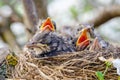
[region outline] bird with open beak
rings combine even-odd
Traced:
[[[85,28],[81,30],[81,33],[76,42],[76,50],[79,51],[84,50],[86,48],[88,48],[86,47],[90,44],[90,40],[88,34],[88,29],[90,28]]]
[[[40,27],[41,32],[42,31],[47,30],[51,31],[55,31],[56,27],[56,25],[54,25],[49,16],[42,24]]]
[[[74,46],[73,46],[68,43],[64,41],[64,39],[55,32],[56,29],[51,19],[48,17],[42,24],[40,27],[40,30],[38,30],[31,40],[26,44],[27,49],[26,51],[36,56],[37,57],[53,56],[60,55],[58,54],[64,53],[71,52],[75,51]]]
[[[76,50],[79,51],[86,49],[90,50],[91,51],[99,50],[105,48],[109,47],[108,46],[108,42],[107,44],[104,40],[103,41],[101,37],[97,35],[94,31],[94,28],[92,27],[86,26],[88,27],[85,27],[80,31],[81,33],[76,42]]]

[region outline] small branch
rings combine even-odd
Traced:
[[[29,28],[32,32],[33,35],[37,30],[37,27],[36,26],[39,20],[38,16],[35,5],[33,0],[22,0],[24,8],[25,13],[25,17],[24,15],[26,23],[28,30]]]
[[[39,21],[39,19],[44,19],[48,17],[47,8],[47,1],[43,0],[22,0],[24,8],[25,13],[24,20],[25,23],[27,27],[26,26],[27,35],[28,33],[28,38],[32,38],[31,37],[37,30],[37,25]]]
[[[35,4],[38,15],[39,18],[42,19],[46,19],[48,17],[47,6],[47,0],[33,0]]]
[[[120,5],[110,5],[112,6],[107,6],[102,9],[96,11],[99,11],[95,13],[97,15],[94,19],[87,22],[87,23],[94,24],[94,25],[96,28],[100,26],[102,24],[112,19],[112,18],[119,17],[120,15]]]

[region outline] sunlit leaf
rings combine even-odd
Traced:
[[[17,65],[18,61],[17,57],[12,55],[13,54],[8,54],[6,58],[8,65],[13,66]]]
[[[105,61],[106,67],[110,67],[112,64],[113,63],[106,61],[106,63]]]
[[[102,72],[98,71],[95,73],[98,79],[99,80],[104,80],[104,76]]]

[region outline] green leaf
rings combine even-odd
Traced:
[[[110,67],[112,64],[113,63],[106,61],[106,63],[105,61],[106,67]]]
[[[17,57],[16,56],[12,54],[8,54],[6,57],[7,62],[10,66],[14,66],[17,65],[18,61]]]
[[[98,79],[99,80],[104,80],[104,76],[102,72],[98,71],[95,73]]]

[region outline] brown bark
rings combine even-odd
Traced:
[[[47,0],[34,0],[35,5],[37,10],[38,16],[40,19],[44,19],[48,17],[47,8]]]
[[[32,34],[30,33],[34,34],[35,33],[37,29],[36,26],[39,19],[38,16],[35,5],[33,1],[34,0],[22,0],[23,2],[24,10],[25,12],[24,21],[28,30],[29,34]],[[29,32],[30,31],[32,32]]]
[[[25,12],[24,21],[27,27],[27,29],[26,29],[28,34],[28,38],[32,38],[31,37],[37,30],[37,25],[39,21],[39,19],[44,19],[48,16],[47,11],[47,5],[46,0],[22,0],[23,2],[23,4]]]
[[[120,5],[109,5],[111,6],[107,6],[102,9],[98,9],[98,12],[95,13],[97,16],[93,19],[87,22],[87,23],[94,24],[94,25],[96,28],[100,26],[102,24],[112,19],[112,18],[119,17],[120,15]]]

